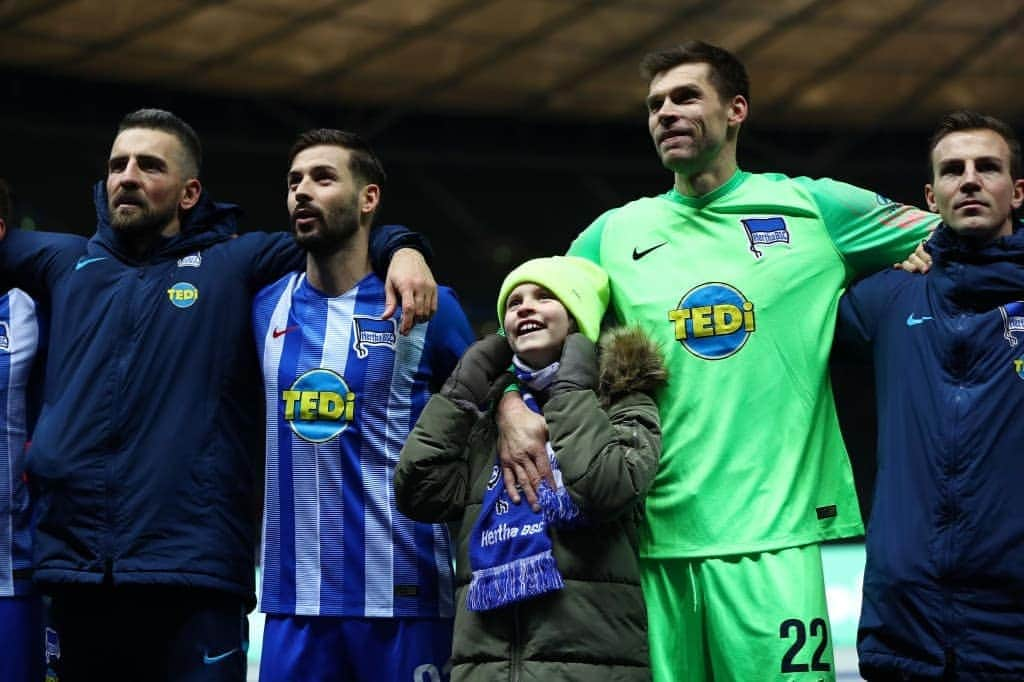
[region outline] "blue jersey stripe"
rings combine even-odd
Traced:
[[[281,584],[280,597],[282,603],[296,608],[297,596],[296,537],[295,480],[293,460],[293,440],[289,434],[289,428],[280,411],[280,395],[294,380],[299,362],[302,340],[302,333],[289,333],[283,335],[278,365],[274,409],[278,422],[278,436],[276,440],[278,453],[277,469],[279,501],[279,535]],[[290,308],[288,314],[279,330],[286,329],[296,323]]]
[[[266,415],[268,428],[261,592],[261,601],[270,604],[287,604],[289,609],[294,609],[295,595],[294,560],[294,531],[291,495],[282,495],[281,490],[292,490],[291,459],[291,443],[268,435],[278,433],[281,419],[278,410],[280,363],[289,356],[281,352],[289,336],[287,332],[290,315],[290,292],[295,283],[295,275],[283,279],[264,290],[254,303],[254,326],[264,370],[265,389],[267,394]]]

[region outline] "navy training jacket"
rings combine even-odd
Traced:
[[[876,670],[899,671],[910,675],[963,680],[1024,680],[1024,229],[979,248],[942,225],[928,245],[935,264],[926,277],[897,271],[879,273],[853,286],[840,302],[840,339],[872,343],[878,398],[878,468],[873,507],[868,528],[863,606],[858,637],[858,652],[862,672]]]
[[[52,319],[42,407],[27,465],[38,500],[34,570],[37,584],[90,583],[185,585],[229,591],[254,604],[257,467],[262,457],[263,412],[260,373],[251,332],[251,296],[286,273],[304,266],[305,256],[288,233],[248,233],[235,238],[237,206],[212,202],[204,191],[199,204],[184,216],[180,234],[163,240],[143,262],[131,258],[108,221],[106,191],[100,182],[93,193],[99,222],[94,238],[11,230],[0,245],[0,273],[50,307]],[[423,243],[402,227],[388,226],[374,230],[372,249],[379,262],[400,246]]]

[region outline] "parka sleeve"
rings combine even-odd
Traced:
[[[0,281],[4,290],[11,287],[17,287],[29,293],[37,302],[46,303],[58,279],[73,268],[80,257],[86,254],[87,240],[76,235],[10,229],[0,244]]]
[[[232,245],[246,275],[251,292],[255,292],[283,277],[287,273],[303,269],[305,264],[305,252],[296,244],[294,239],[290,234],[282,232],[269,233],[259,232],[249,232],[236,238]]]
[[[433,252],[429,241],[426,236],[410,230],[402,225],[379,225],[372,229],[370,235],[370,253],[373,269],[380,277],[385,278],[393,255],[398,250],[402,248],[412,248],[420,252],[429,265],[432,260]]]
[[[414,520],[433,523],[460,519],[468,499],[470,474],[467,445],[470,431],[478,415],[463,410],[443,396],[436,394],[431,397],[403,446],[394,477],[396,505],[401,513]]]
[[[543,408],[551,443],[559,463],[564,483],[586,517],[598,522],[614,518],[630,510],[645,497],[657,470],[661,451],[661,431],[657,406],[650,396],[637,392],[627,394],[612,404],[606,413],[600,406],[596,395],[591,390],[574,390],[552,397]]]

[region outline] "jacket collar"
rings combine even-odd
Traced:
[[[214,202],[205,190],[200,195],[199,203],[183,215],[180,234],[159,241],[151,254],[143,260],[149,261],[176,258],[231,238],[238,233],[237,222],[242,209],[234,204]],[[104,181],[99,181],[94,187],[93,197],[97,216],[97,230],[91,241],[111,252],[122,261],[130,263],[137,262],[125,244],[122,235],[111,227],[109,214],[107,194]]]
[[[933,259],[933,268],[928,276],[933,278],[943,296],[962,308],[977,310],[988,310],[1011,301],[1024,300],[1024,230],[1018,222],[1013,234],[981,245],[960,236],[945,224],[940,225],[926,246]]]

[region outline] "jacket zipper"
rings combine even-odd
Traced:
[[[104,564],[105,580],[113,581],[114,563],[117,557],[119,542],[117,523],[117,511],[120,505],[117,499],[118,491],[118,482],[114,464],[124,446],[123,432],[118,426],[124,422],[122,411],[126,408],[115,403],[111,408],[110,425],[110,434],[107,440],[108,445],[106,495],[106,514],[108,530]],[[137,280],[144,280],[145,266],[131,268],[123,274],[119,284],[128,299],[122,309],[120,330],[122,342],[119,351],[119,358],[116,364],[114,383],[119,394],[124,394],[129,359],[132,355],[133,337],[133,322],[137,308],[136,293],[142,288]]]
[[[957,571],[956,526],[959,514],[957,491],[961,476],[960,466],[962,457],[960,453],[963,445],[963,417],[971,409],[967,402],[967,390],[965,384],[969,378],[970,358],[959,352],[956,379],[956,391],[954,399],[954,416],[952,423],[951,444],[946,472],[947,476],[946,496],[942,503],[946,513],[946,560],[944,569],[943,592],[946,609],[945,627],[946,631],[943,637],[945,675],[953,674],[955,667],[954,653],[957,625],[955,621],[954,596],[953,590],[949,583],[950,576]],[[954,348],[963,352],[967,345],[961,341],[966,335],[966,314],[959,311],[954,324],[956,341]]]
[[[115,469],[114,463],[121,448],[117,401],[113,401],[109,414],[108,433],[104,443],[106,451],[105,464],[105,515],[107,530],[103,543],[103,559],[104,581],[113,583],[114,560],[117,544],[116,534]],[[126,305],[121,305],[119,330],[121,339],[118,345],[118,360],[114,365],[112,382],[116,394],[123,392],[122,377],[130,326],[127,321],[128,313],[131,303],[130,298]],[[122,295],[126,295],[125,279],[128,273],[122,273],[119,277],[118,286]],[[130,297],[130,286],[127,293]]]

